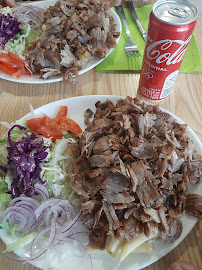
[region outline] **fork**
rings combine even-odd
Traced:
[[[127,1],[127,6],[129,9],[139,29],[145,41],[147,41],[147,33],[144,28],[139,19],[138,18],[137,14],[136,13],[133,1]]]
[[[124,49],[125,49],[126,54],[130,57],[134,57],[141,56],[138,49],[137,45],[131,41],[130,32],[125,15],[123,9],[124,8],[120,5],[116,7],[117,10],[122,20],[125,30],[127,38],[127,42]]]

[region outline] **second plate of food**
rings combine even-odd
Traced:
[[[61,38],[57,46],[61,51],[61,57],[64,61],[64,67],[61,69],[66,69],[66,63],[74,60],[77,65],[69,65],[74,68],[70,70],[65,80],[73,81],[80,75],[89,71],[103,61],[113,50],[116,46],[120,38],[122,28],[119,17],[116,12],[112,9],[105,10],[103,3],[96,3],[99,7],[99,12],[95,10],[87,10],[89,4],[92,9],[94,4],[89,2],[88,5],[79,5],[78,10],[84,18],[79,21],[74,22],[75,26],[71,25],[68,36],[68,40],[65,36],[66,41],[70,40],[70,46],[74,51],[77,45],[75,43],[76,41],[80,49],[78,49],[76,54],[72,51],[73,55],[69,52],[67,48],[60,48],[64,37],[59,37],[57,31],[54,32],[51,27],[51,33],[47,34],[49,39],[54,38],[54,42]],[[57,75],[58,66],[49,65],[49,57],[54,58],[54,57],[48,55],[48,51],[46,56],[42,55],[43,48],[39,48],[39,45],[34,46],[31,51],[28,62],[26,61],[26,66],[28,66],[30,70],[35,69],[33,75],[29,76],[23,74],[20,78],[0,72],[0,78],[20,83],[35,84],[51,83],[55,82],[62,81],[64,76],[60,75]],[[46,16],[41,22],[43,30],[47,27],[45,23],[53,24],[57,28],[57,22],[63,26],[68,20],[65,18],[71,10],[71,9],[65,1],[61,1],[61,6],[56,8],[58,14],[53,14],[54,10],[53,6],[58,1],[54,0],[49,0],[47,1],[41,1],[22,6],[23,8],[18,12],[19,20],[25,16],[25,20],[30,11],[26,11],[26,6],[36,6],[45,9],[46,11],[52,8],[49,12],[49,17]],[[41,62],[48,64],[41,67],[40,68]],[[79,65],[78,72],[73,69]],[[53,48],[51,53],[56,53],[55,49]],[[98,26],[92,28],[90,24]],[[43,78],[37,74],[39,73],[45,77]],[[61,13],[64,12],[63,16],[60,19]],[[24,39],[26,36],[22,36],[22,43]],[[114,36],[110,35],[113,30]],[[88,26],[85,20],[89,21]],[[76,10],[72,13],[76,15]],[[37,60],[42,56],[42,60]],[[44,43],[41,39],[40,44]],[[34,8],[32,14],[34,17]],[[44,71],[38,71],[39,68]],[[53,73],[53,77],[49,75]],[[14,10],[14,15],[17,14]],[[104,38],[107,41],[103,42]],[[104,25],[101,28],[100,25]],[[73,44],[73,40],[76,40]]]

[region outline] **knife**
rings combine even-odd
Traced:
[[[135,9],[135,8],[132,1],[125,1],[127,2],[127,6],[131,12],[132,15],[142,35],[145,41],[146,41],[147,37],[147,33],[144,28],[137,16]]]

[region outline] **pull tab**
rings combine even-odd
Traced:
[[[173,7],[168,10],[168,11],[170,14],[180,18],[185,18],[189,16],[189,14],[185,9],[181,9],[177,7]]]

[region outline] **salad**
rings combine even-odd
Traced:
[[[28,257],[23,258],[24,262],[38,259],[51,248],[62,244],[75,238],[77,233],[76,229],[81,215],[78,197],[70,186],[67,174],[69,163],[78,156],[77,137],[82,131],[78,124],[71,119],[67,117],[68,108],[65,106],[60,106],[55,118],[51,118],[46,115],[28,120],[24,123],[17,122],[9,127],[8,131],[0,141],[0,207],[1,211],[0,224],[0,228],[5,230],[8,235],[12,236],[13,242],[8,245],[6,251],[16,251],[25,246],[29,245],[30,252]]]
[[[110,49],[116,47],[116,39],[121,35],[116,30],[116,25],[113,18],[108,12],[109,9],[106,4],[98,0],[94,1],[86,0],[65,0],[63,1],[58,1],[52,6],[46,8],[30,5],[22,5],[11,9],[6,7],[0,10],[0,21],[1,25],[0,36],[0,71],[18,78],[23,75],[29,75],[36,74],[41,78],[46,79],[55,75],[59,75],[70,82],[75,83],[78,77],[79,71],[85,68],[88,63],[96,59],[96,61],[105,58]]]
[[[14,8],[6,7],[1,9],[0,10],[0,22],[1,26],[0,37],[0,71],[8,75],[11,75],[17,78],[23,75],[30,75],[31,71],[26,66],[25,59],[26,49],[28,48],[29,44],[33,42],[39,36],[36,30],[36,26],[30,25],[30,21],[31,17],[36,10],[34,8],[32,14],[29,15],[30,19],[29,19],[24,16],[20,16],[19,12],[21,8],[19,7]],[[36,11],[40,13],[40,9]]]

